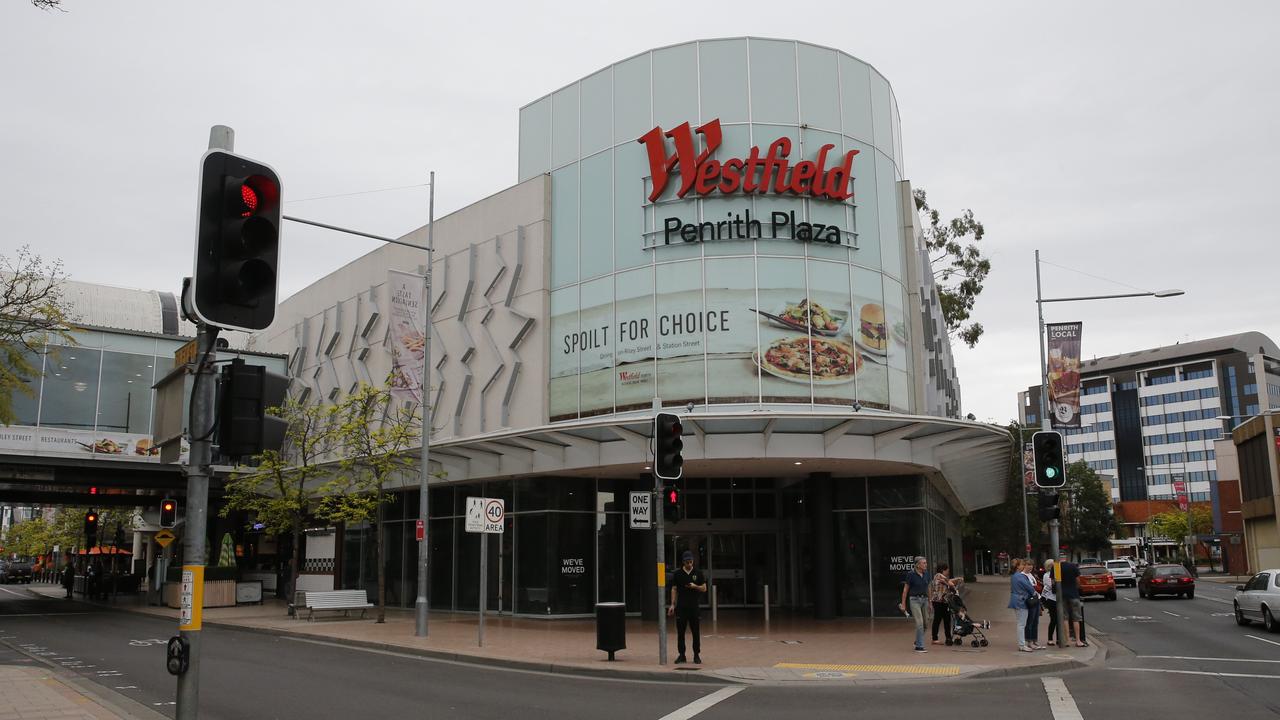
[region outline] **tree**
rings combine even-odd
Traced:
[[[421,428],[415,404],[398,404],[391,394],[389,383],[378,387],[363,384],[336,407],[335,441],[341,457],[338,475],[324,486],[325,497],[321,500],[319,514],[331,520],[352,524],[375,522],[374,542],[377,570],[378,602],[377,623],[385,623],[386,584],[384,550],[384,512],[388,482],[400,473],[416,468],[417,460],[407,451],[419,447]]]
[[[60,260],[47,264],[27,246],[22,246],[12,258],[0,254],[0,423],[10,426],[16,419],[13,403],[13,393],[18,391],[34,398],[35,392],[28,384],[41,372],[31,361],[44,353],[48,340],[59,338],[70,345],[73,341],[68,331],[68,308],[62,295],[62,284],[66,279]]]
[[[35,518],[12,525],[4,536],[3,545],[5,553],[13,553],[23,557],[35,557],[42,556],[50,552],[54,544],[59,544],[52,540],[53,528],[52,524],[42,518]]]
[[[304,523],[317,507],[322,491],[325,468],[322,464],[334,449],[336,408],[332,406],[306,405],[289,398],[283,407],[271,411],[289,423],[281,450],[267,450],[256,457],[257,467],[238,470],[225,486],[225,504],[221,512],[224,518],[233,510],[250,511],[253,522],[260,523],[267,532],[276,535],[291,533],[293,538],[288,597],[291,603],[295,592],[300,566]]]
[[[947,222],[942,221],[940,212],[930,206],[924,188],[916,188],[913,192],[916,209],[927,216],[929,223],[923,234],[946,326],[949,333],[957,336],[970,347],[974,347],[985,330],[979,322],[965,323],[969,320],[977,298],[982,291],[991,266],[978,244],[984,236],[984,227],[969,208]]]
[[[1149,535],[1157,537],[1166,537],[1179,542],[1188,535],[1188,512],[1177,510],[1156,514],[1149,521]],[[1211,509],[1203,505],[1192,505],[1189,512],[1192,518],[1193,534],[1208,534],[1213,532],[1213,522]]]
[[[1109,502],[1110,490],[1103,482],[1100,476],[1082,459],[1067,465],[1067,483],[1061,491],[1068,499],[1064,509],[1061,536],[1063,543],[1074,549],[1085,550],[1095,554],[1110,545],[1110,539],[1120,532],[1120,523],[1113,513]]]

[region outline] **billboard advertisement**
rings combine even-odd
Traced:
[[[1080,367],[1082,322],[1046,324],[1048,359],[1047,371],[1049,410],[1052,429],[1080,428]]]

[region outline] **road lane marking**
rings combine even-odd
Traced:
[[[1122,600],[1123,599],[1128,602],[1134,602],[1136,601],[1131,598],[1126,596],[1122,596]]]
[[[717,704],[731,697],[747,688],[739,685],[723,688],[690,703],[664,716],[659,720],[688,720]]]
[[[1168,611],[1162,611],[1163,613],[1174,617],[1183,618],[1184,616]]]
[[[87,615],[93,613],[85,612],[53,612],[51,613],[20,613],[0,614],[0,617],[46,617],[68,615]]]
[[[24,599],[32,599],[27,595],[10,590],[6,588],[0,588],[0,589],[9,594]]]
[[[1280,642],[1269,640],[1249,634],[1246,634],[1246,638],[1247,637],[1267,643],[1278,646],[1280,646]]]
[[[1271,663],[1274,664],[1280,664],[1280,660],[1262,659],[1234,658],[1197,657],[1185,656],[1174,656],[1154,655],[1152,656],[1135,656],[1141,659],[1166,659],[1196,661],[1225,662]]]
[[[1253,674],[1243,673],[1228,673],[1204,671],[1178,670],[1150,668],[1136,668],[1122,667],[1113,669],[1124,671],[1151,672],[1159,673],[1183,674],[1218,677],[1221,678],[1251,678],[1280,680],[1280,675]]]
[[[1062,679],[1057,677],[1043,677],[1042,682],[1045,689],[1052,714],[1053,720],[1082,720],[1082,716],[1076,704]]]

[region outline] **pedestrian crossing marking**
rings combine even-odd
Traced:
[[[955,676],[960,674],[960,667],[955,665],[923,665],[901,664],[822,664],[800,663],[776,663],[773,668],[796,669],[818,671],[838,671],[845,672],[919,674],[941,676]]]

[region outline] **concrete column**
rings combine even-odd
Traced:
[[[835,560],[834,553],[834,486],[829,473],[812,473],[806,485],[806,502],[810,508],[813,530],[814,608],[815,618],[822,620],[836,618]]]

